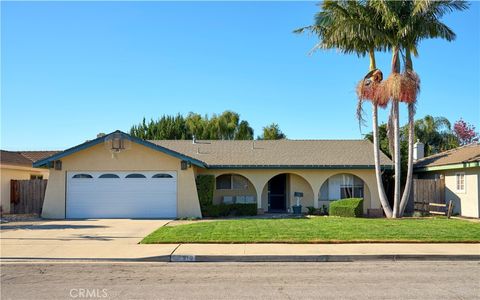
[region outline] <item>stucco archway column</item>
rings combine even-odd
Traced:
[[[262,198],[263,190],[268,181],[268,179],[262,178],[256,178],[254,185],[257,193],[257,209],[261,209],[264,208],[263,201],[262,203]]]
[[[259,173],[250,174],[249,177],[254,186],[256,190],[257,196],[257,209],[262,209],[267,206],[267,205],[262,202],[262,196],[265,185],[267,184],[269,180],[272,176],[273,175],[268,173],[270,172],[257,172]]]
[[[319,189],[313,189],[314,199],[313,198],[314,203],[312,204],[314,204],[314,208],[318,209],[319,207],[319,200],[318,202],[319,196]]]
[[[257,187],[256,186],[257,194],[257,209],[262,209],[262,192],[261,188]]]
[[[322,185],[325,180],[323,177],[317,179],[311,183],[311,186],[313,190],[314,194],[314,207],[316,208],[320,208],[320,202],[319,204],[320,194],[320,190]]]

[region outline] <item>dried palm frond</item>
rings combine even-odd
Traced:
[[[420,83],[418,76],[413,72],[407,72],[402,74],[398,73],[393,73],[387,78],[385,82],[386,88],[382,92],[388,94],[383,96],[383,98],[387,96],[392,99],[407,103],[415,103],[417,98],[417,94],[419,93]]]
[[[390,98],[386,92],[384,91],[387,89],[386,82],[381,82],[378,86],[375,91],[374,98],[374,102],[379,106],[383,108],[384,108],[387,106],[390,99]]]
[[[358,98],[363,100],[367,100],[374,101],[375,96],[374,98],[376,88],[379,84],[368,79],[362,79],[357,85],[356,90]]]
[[[384,108],[387,106],[390,98],[386,91],[386,87],[385,82],[379,82],[368,80],[361,80],[357,85],[356,91],[359,100],[368,100],[381,107]]]
[[[364,100],[360,98],[359,97],[357,103],[356,116],[359,123],[359,128],[361,132],[362,126],[366,126],[366,121],[363,116],[364,116],[363,104]]]

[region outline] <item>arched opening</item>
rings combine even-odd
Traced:
[[[235,203],[240,204],[256,204],[256,190],[254,186],[249,179],[241,175],[237,174],[230,173],[220,175],[215,178],[215,187],[213,199],[213,204],[231,204]]]
[[[300,205],[302,205],[302,211],[306,212],[309,206],[314,206],[314,194],[310,184],[302,176],[292,173],[281,173],[271,178],[265,185],[262,192],[262,207],[266,212],[273,213],[284,213],[292,211],[292,206],[297,204],[294,196],[295,192],[303,193],[303,197],[300,200]]]
[[[369,207],[371,198],[370,193],[368,187],[362,179],[352,174],[345,173],[341,173],[329,177],[322,185],[319,192],[319,207],[329,207],[330,203],[337,200],[348,198],[364,198],[364,212]]]

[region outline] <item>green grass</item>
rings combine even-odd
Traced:
[[[325,243],[348,242],[480,242],[480,223],[442,218],[408,219],[376,219],[329,217],[315,217],[317,218],[285,219],[239,219],[204,222],[182,225],[161,227],[143,239],[141,243],[149,244],[154,243]]]

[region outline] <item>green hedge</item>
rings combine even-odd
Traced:
[[[209,205],[204,207],[201,214],[205,217],[212,217],[235,216],[249,216],[257,214],[257,204],[220,204],[216,205]]]
[[[215,185],[215,177],[212,175],[197,175],[196,180],[197,192],[202,212],[205,208],[206,207],[211,206],[213,202],[213,197]]]
[[[330,216],[353,217],[363,217],[363,198],[349,198],[347,199],[343,199],[334,201],[330,203],[329,212]]]

